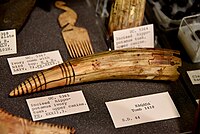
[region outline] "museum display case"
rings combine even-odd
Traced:
[[[193,130],[198,131],[199,122],[198,107],[197,101],[200,97],[199,84],[193,84],[187,72],[200,69],[200,63],[193,63],[178,37],[179,25],[182,29],[181,23],[169,30],[161,28],[160,24],[154,10],[152,2],[157,2],[149,0],[145,1],[144,15],[142,18],[141,26],[151,24],[154,26],[154,33],[155,53],[147,51],[144,49],[137,49],[137,54],[130,55],[127,51],[114,51],[113,42],[113,38],[108,32],[110,11],[112,10],[112,4],[115,0],[72,0],[64,1],[66,4],[57,3],[61,6],[65,6],[69,7],[68,9],[64,8],[60,9],[55,4],[56,1],[46,0],[43,4],[35,2],[34,6],[23,24],[16,33],[17,52],[12,54],[0,55],[0,98],[1,102],[0,107],[12,115],[22,118],[22,120],[32,120],[29,122],[35,122],[53,124],[61,128],[64,126],[70,128],[78,134],[91,133],[114,134],[129,133],[144,134],[153,133],[157,134],[180,133],[192,133]],[[161,93],[168,93],[172,100],[174,105],[178,112],[179,117],[145,122],[118,128],[117,129],[108,108],[108,102],[159,94]],[[80,93],[80,90],[86,101],[83,103],[68,105],[68,107],[84,106],[88,106],[84,112],[79,112],[67,115],[53,116],[57,112],[63,108],[63,106],[51,113],[47,111],[38,111],[38,115],[43,112],[52,118],[37,119],[39,116],[32,117],[29,105],[34,98],[46,97],[50,100],[54,97],[60,97],[68,100],[70,95],[74,93]],[[14,74],[10,67],[11,58],[37,54],[36,57],[43,56],[39,54],[58,50],[63,61],[70,61],[56,67],[59,71],[53,69],[56,73],[42,73],[43,69],[19,74]],[[76,52],[78,59],[74,58],[68,49],[65,43],[69,40],[69,36],[63,33],[67,31],[75,31],[74,25],[77,28],[86,29],[90,40],[90,46],[92,50],[88,57],[77,50]],[[154,99],[141,103],[137,103],[132,102],[137,109],[131,108],[132,112],[136,111],[139,112],[140,108],[155,109],[152,104]],[[151,75],[160,72],[164,72],[167,67],[176,70],[170,76],[175,74],[174,79],[165,79],[168,77],[155,77]],[[141,76],[133,77],[134,73],[126,73],[125,69],[132,71],[141,64],[145,67],[138,69],[137,73],[146,72],[149,76]],[[163,67],[150,75],[146,69],[154,63]],[[72,9],[71,15],[76,17],[68,20],[67,24],[62,23],[61,20],[66,19],[70,15],[64,16],[66,10],[69,14],[69,8]],[[161,100],[156,102],[163,107],[168,104]],[[42,62],[48,62],[43,65],[50,64],[54,61],[47,58]],[[128,122],[133,119],[125,116],[121,121]],[[148,64],[139,61],[150,57]],[[66,100],[55,100],[57,106],[61,102]],[[5,29],[1,27],[0,31],[13,29],[13,27]],[[79,31],[72,37],[79,37],[80,31]],[[42,66],[29,65],[33,68],[39,68]],[[5,120],[0,118],[0,129],[2,129],[1,123]],[[129,65],[129,58],[136,58],[130,60],[133,64]],[[138,55],[143,55],[143,58],[137,59]],[[53,86],[47,91],[42,89]],[[6,43],[1,40],[1,47]],[[136,116],[133,118],[138,119],[143,116]],[[103,65],[102,71],[97,70]],[[163,117],[161,112],[157,117]],[[123,110],[124,106],[119,108],[126,114]],[[50,80],[45,76],[49,75]],[[36,104],[41,105],[42,101]],[[27,91],[29,87],[32,91]],[[0,13],[0,19],[3,18]],[[167,53],[161,50],[167,50]],[[166,71],[165,75],[170,73]],[[162,111],[160,108],[156,111]],[[18,120],[18,117],[12,120]],[[0,5],[5,4],[3,1]],[[57,56],[53,55],[52,59]],[[47,100],[46,104],[50,103]],[[2,38],[6,36],[1,35]],[[127,61],[120,60],[123,59]]]

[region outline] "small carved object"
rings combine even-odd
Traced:
[[[59,125],[47,124],[49,123],[34,122],[30,120],[15,116],[7,112],[2,109],[0,109],[0,133],[3,134],[74,134],[76,129]]]
[[[65,11],[66,12],[61,13],[58,18],[58,21],[60,25],[62,28],[68,24],[70,24],[75,25],[75,24],[77,20],[77,16],[76,12],[72,9],[66,6],[66,3],[62,1],[56,1],[55,4],[56,7]]]
[[[115,0],[111,8],[110,16],[109,18],[108,31],[111,38],[113,31],[128,28],[139,26],[141,25],[143,21],[145,8],[146,0]]]
[[[23,82],[17,87],[12,91],[10,92],[9,96],[16,96],[48,89],[57,87],[62,86],[81,83],[101,80],[118,79],[135,79],[158,80],[167,80],[174,81],[178,79],[179,75],[177,69],[181,64],[181,59],[175,55],[179,55],[179,52],[174,50],[162,49],[138,48],[131,48],[133,49],[128,49],[108,51],[95,54],[87,56],[81,58],[71,59],[62,64],[58,65],[54,67],[40,72]]]
[[[92,45],[90,40],[89,35],[86,29],[82,27],[79,27],[75,26],[75,24],[77,20],[77,15],[75,11],[68,7],[67,7],[65,2],[61,1],[56,1],[55,4],[56,7],[65,11],[65,12],[60,14],[58,18],[59,23],[62,28],[62,35],[68,51],[70,55],[71,58],[75,58],[84,56],[89,55],[94,53]]]

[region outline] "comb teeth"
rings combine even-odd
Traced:
[[[73,134],[75,133],[75,129],[71,127],[59,125],[52,124],[39,122],[34,122],[30,120],[15,116],[2,109],[0,109],[0,124],[1,134],[15,133],[18,134],[47,134],[51,133],[62,134]]]
[[[89,55],[94,54],[94,51],[90,40],[89,35],[86,29],[82,27],[72,26],[74,25],[68,24],[62,31],[62,35],[64,39],[66,46],[71,58],[76,58],[85,56]]]
[[[77,15],[75,11],[67,6],[66,7],[66,3],[62,1],[56,1],[55,4],[56,7],[65,11],[66,12],[61,13],[58,18],[58,22],[59,22],[61,27],[63,28],[62,33],[63,38],[65,43],[67,47],[67,49],[71,58],[76,58],[86,56],[94,53],[91,42],[90,41],[89,35],[86,29],[84,28],[75,26],[76,21],[77,19]]]

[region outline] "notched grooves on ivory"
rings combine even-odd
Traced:
[[[134,79],[157,80],[162,80],[173,81],[177,80],[179,76],[179,72],[177,70],[181,65],[181,60],[178,56],[181,52],[174,50],[153,48],[133,48],[131,49],[127,49],[108,51],[95,54],[79,58],[69,60],[62,64],[58,65],[46,70],[44,70],[31,77],[21,84],[16,88],[8,95],[13,96],[17,96],[29,93],[31,93],[52,88],[69,85],[95,81],[101,80],[122,79]]]

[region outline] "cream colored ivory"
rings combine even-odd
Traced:
[[[64,126],[51,124],[39,122],[33,122],[29,120],[19,117],[12,115],[11,114],[7,112],[2,109],[0,109],[0,133],[3,134],[74,134],[76,129]]]
[[[135,79],[158,80],[165,80],[174,81],[178,79],[179,75],[177,69],[181,64],[181,59],[175,56],[180,54],[179,52],[174,50],[158,49],[154,49],[146,48],[148,49],[140,48],[134,48],[132,49],[116,50],[103,52],[83,57],[69,60],[62,64],[58,65],[54,67],[40,72],[31,77],[22,83],[12,91],[10,92],[9,96],[16,96],[48,89],[51,88],[55,88],[55,87],[68,85],[81,83],[101,80],[118,79]]]
[[[110,36],[112,36],[113,31],[114,31],[122,29],[134,27],[139,26],[141,25],[143,21],[145,8],[146,0],[115,0],[112,5],[109,19],[108,30]]]
[[[56,1],[55,4],[56,7],[65,11],[66,12],[61,13],[58,18],[58,21],[61,27],[63,27],[67,25],[68,24],[75,25],[75,24],[77,20],[77,16],[76,12],[72,9],[66,6],[66,3],[63,1]]]

